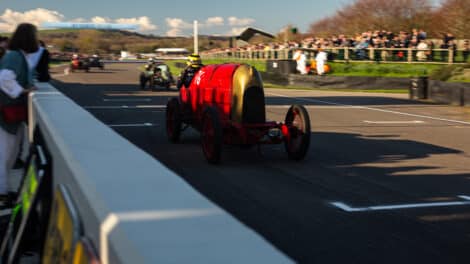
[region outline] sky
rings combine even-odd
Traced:
[[[138,32],[146,34],[152,34],[164,36],[188,36],[192,34],[192,24],[194,20],[198,20],[200,34],[221,35],[236,35],[247,27],[255,27],[274,34],[278,33],[283,27],[290,24],[298,28],[300,32],[306,32],[311,23],[330,15],[343,6],[352,3],[354,0],[298,0],[294,1],[282,0],[259,1],[247,0],[195,0],[191,1],[175,0],[151,0],[147,1],[139,0],[37,0],[0,0],[0,32],[12,32],[17,24],[23,22],[28,22],[39,25],[43,22],[83,22],[106,23],[129,23],[138,25]]]

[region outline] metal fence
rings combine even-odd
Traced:
[[[332,48],[324,49],[328,54],[328,60],[333,61],[357,61],[405,63],[443,63],[447,64],[460,63],[468,63],[470,56],[470,50],[452,49],[422,49],[406,48],[402,49],[396,48],[376,48],[358,49],[350,47]],[[294,49],[282,49],[278,50],[273,49],[269,50],[237,51],[227,51],[207,52],[202,54],[203,58],[212,59],[216,58],[237,59],[260,60],[279,60],[292,59],[294,51]],[[309,59],[314,59],[317,49],[302,49]]]

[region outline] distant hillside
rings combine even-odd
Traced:
[[[145,35],[134,32],[124,31],[94,30],[60,29],[55,30],[41,30],[38,37],[47,44],[53,46],[53,51],[69,51],[84,53],[118,54],[122,50],[126,50],[135,53],[150,53],[159,48],[186,48],[191,51],[193,50],[193,37],[167,37],[151,35]],[[218,36],[200,36],[199,42],[200,46],[200,50],[229,47],[229,38]]]

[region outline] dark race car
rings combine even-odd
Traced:
[[[145,89],[147,87],[152,90],[159,88],[165,88],[167,91],[174,82],[172,74],[171,74],[169,66],[163,63],[159,62],[153,62],[146,65],[144,71],[140,75],[139,79],[140,81],[140,85],[141,89]]]
[[[104,70],[104,64],[98,56],[94,55],[88,59],[88,67],[96,67],[102,69],[100,70]]]
[[[71,61],[70,66],[70,72],[73,72],[77,70],[83,70],[87,72],[89,72],[90,66],[89,68],[89,63],[88,59],[77,57],[79,56],[74,55]]]

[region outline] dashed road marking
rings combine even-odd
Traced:
[[[375,211],[390,210],[409,209],[416,208],[439,207],[459,206],[466,205],[470,205],[470,196],[462,195],[457,196],[465,201],[442,202],[424,203],[405,204],[387,205],[380,205],[365,207],[352,207],[344,203],[340,202],[331,202],[330,204],[344,211],[349,212],[358,212]]]
[[[374,111],[394,114],[413,117],[417,118],[421,118],[452,123],[464,124],[465,125],[470,125],[470,122],[441,118],[423,115],[409,113],[396,111],[377,108],[361,106],[350,105],[315,99],[307,98],[300,98],[269,92],[265,93],[268,94],[280,97],[287,98],[295,99],[295,100],[307,102],[320,103],[331,105],[340,106],[347,106],[353,108],[368,110]]]
[[[421,124],[426,123],[423,121],[416,120],[412,121],[373,121],[365,120],[362,122],[370,124]]]
[[[165,109],[166,107],[166,105],[140,105],[132,106],[123,105],[119,106],[85,106],[82,108],[89,109],[148,109],[146,108],[153,109]]]
[[[110,127],[146,127],[159,126],[159,124],[149,123],[142,123],[138,124],[113,124],[107,125]]]
[[[103,99],[104,102],[148,102],[152,100],[153,99],[147,98],[136,98],[132,99],[130,98],[128,99]]]

